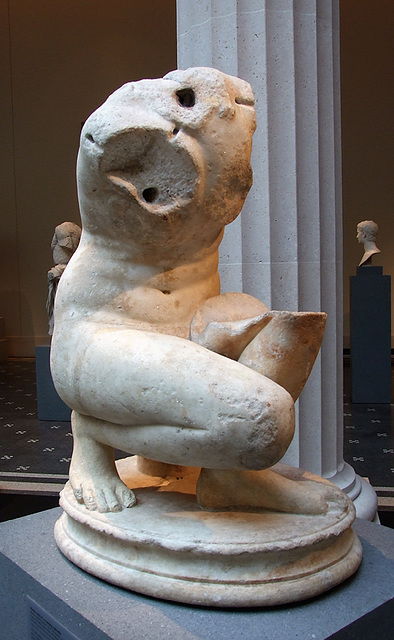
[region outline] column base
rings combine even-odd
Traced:
[[[352,467],[348,463],[344,463],[343,469],[332,477],[327,478],[329,481],[337,486],[352,500],[356,510],[356,517],[373,522],[379,522],[377,513],[378,503],[377,495],[371,485],[364,479],[357,475]]]

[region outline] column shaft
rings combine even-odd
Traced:
[[[255,92],[257,123],[252,156],[254,183],[239,219],[226,229],[220,255],[222,291],[244,291],[262,300],[272,309],[328,312],[328,321],[321,352],[297,406],[297,433],[284,461],[309,470],[332,480],[359,502],[359,515],[372,519],[376,511],[376,498],[343,460],[342,297],[342,239],[339,62],[339,0],[202,0],[198,2],[178,0],[178,67],[212,66],[250,82]]]

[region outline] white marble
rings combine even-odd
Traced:
[[[238,509],[213,511],[199,509],[194,498],[199,469],[167,467],[165,478],[140,472],[135,458],[118,461],[118,470],[125,483],[133,487],[138,501],[137,506],[117,513],[89,512],[75,500],[71,487],[68,483],[60,496],[64,513],[55,526],[56,541],[63,553],[77,565],[96,576],[119,586],[159,598],[213,607],[270,606],[300,601],[327,591],[353,574],[360,564],[362,552],[360,543],[350,526],[354,518],[354,508],[350,500],[338,489],[309,474],[281,465],[274,472],[284,481],[297,482],[309,496],[329,490],[331,495],[328,511],[319,515],[280,513],[274,510],[247,511]]]
[[[253,140],[252,162],[254,182],[238,221],[226,229],[220,252],[220,271],[224,291],[241,290],[262,300],[271,308],[278,309],[326,311],[328,317],[321,355],[296,407],[297,423],[295,437],[285,457],[287,463],[307,469],[331,480],[353,497],[358,516],[374,520],[377,507],[376,493],[343,460],[342,297],[342,240],[339,61],[339,1],[251,0],[244,4],[233,0],[206,0],[196,3],[186,3],[178,0],[178,67],[183,68],[194,65],[205,64],[242,77],[252,84],[256,99],[257,129]]]
[[[218,248],[225,226],[237,217],[253,180],[250,167],[251,141],[255,127],[254,98],[250,84],[207,67],[169,73],[165,78],[125,84],[97,109],[83,126],[78,162],[78,187],[83,233],[78,249],[63,276],[56,299],[56,319],[51,354],[52,374],[58,393],[71,408],[74,445],[69,478],[77,499],[91,510],[114,511],[134,505],[135,497],[117,475],[112,456],[113,447],[169,464],[198,466],[216,470],[232,470],[240,488],[236,504],[243,504],[242,486],[247,506],[254,477],[241,473],[245,470],[265,470],[277,462],[285,453],[294,435],[294,405],[310,373],[322,341],[326,317],[323,313],[270,312],[264,303],[243,293],[219,295]],[[259,476],[258,505],[271,504],[272,475]],[[286,489],[288,508],[302,509],[297,484]],[[201,474],[199,495],[207,496],[207,474]],[[305,508],[309,511],[314,500],[304,499]],[[317,512],[326,507],[316,503]]]
[[[253,180],[250,164],[252,135],[255,129],[254,95],[249,83],[213,69],[202,67],[168,73],[164,78],[125,84],[91,115],[83,127],[78,158],[78,191],[83,229],[81,241],[61,279],[56,297],[54,333],[51,352],[52,376],[59,395],[72,409],[73,448],[69,482],[61,498],[65,513],[56,526],[56,539],[63,553],[82,568],[116,584],[164,598],[215,606],[267,605],[300,600],[333,587],[357,570],[361,557],[360,543],[350,527],[356,515],[350,499],[334,485],[290,467],[278,466],[295,434],[294,406],[308,379],[324,338],[325,312],[271,310],[258,298],[239,292],[220,294],[218,251],[224,228],[238,216]],[[136,454],[123,471],[114,461],[114,447]],[[178,480],[187,475],[187,490]]]

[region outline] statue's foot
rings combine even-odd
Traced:
[[[74,439],[74,448],[70,467],[69,480],[75,497],[78,502],[85,505],[88,510],[103,512],[115,512],[132,506],[137,502],[134,494],[119,478],[114,461],[113,448],[96,441],[89,433],[91,418],[72,412],[72,424]]]
[[[103,512],[113,512],[120,511],[124,508],[128,508],[132,506],[137,502],[134,494],[119,478],[111,477],[107,474],[96,477],[92,474],[88,474],[72,473],[70,469],[70,481],[76,500],[80,503],[85,505],[88,510]]]
[[[327,512],[329,502],[334,501],[338,502],[338,490],[327,483],[307,480],[298,481],[285,477],[270,469],[258,471],[202,469],[197,486],[197,501],[201,507],[210,510],[237,509],[251,510],[265,508],[270,510],[308,515],[319,515]]]

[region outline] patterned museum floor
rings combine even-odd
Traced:
[[[57,505],[57,495],[66,480],[72,449],[72,436],[69,422],[39,421],[37,415],[35,359],[10,359],[0,366],[0,521]],[[383,523],[392,526],[394,511],[394,405],[352,404],[350,394],[350,366],[344,365],[344,457],[354,468],[359,475],[368,478],[378,495],[380,516]],[[121,452],[116,452],[117,458],[126,456]]]

